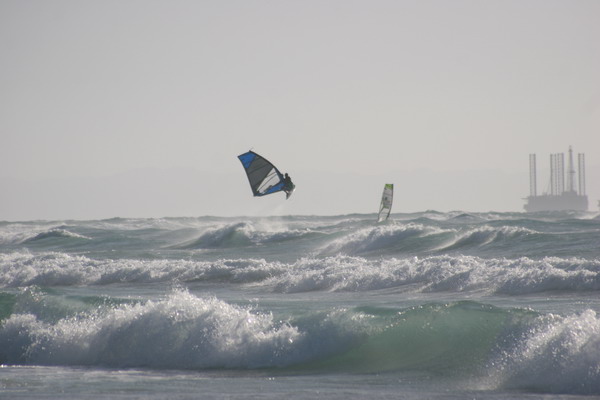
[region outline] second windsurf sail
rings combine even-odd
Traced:
[[[378,222],[384,221],[389,217],[391,210],[393,198],[393,184],[385,184],[382,196],[378,217]]]

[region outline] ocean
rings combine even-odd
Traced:
[[[476,213],[427,211],[416,213],[393,213],[387,222],[377,224],[375,213],[332,216],[220,217],[0,222],[0,399],[367,399],[568,399],[600,396],[600,220],[595,213]]]

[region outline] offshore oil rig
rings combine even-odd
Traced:
[[[578,154],[578,170],[577,174],[574,168],[572,147],[570,145],[568,156],[568,168],[566,172],[566,189],[565,185],[564,153],[550,154],[550,178],[549,189],[543,195],[537,195],[537,187],[536,154],[529,154],[530,184],[530,195],[526,198],[527,202],[524,206],[525,211],[529,212],[570,210],[581,211],[588,211],[588,198],[586,194],[585,181],[585,154],[581,153]],[[578,186],[575,190],[576,176],[577,175]]]

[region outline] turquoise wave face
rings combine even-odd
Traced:
[[[536,315],[520,310],[511,310],[507,312],[493,307],[473,302],[460,302],[447,304],[433,303],[402,310],[363,308],[352,311],[352,318],[369,321],[368,327],[364,327],[365,334],[359,338],[347,349],[304,365],[307,370],[320,369],[358,373],[387,373],[395,371],[407,371],[456,377],[478,375],[498,348],[500,335],[508,331],[514,332],[523,329],[523,322],[516,323],[518,318],[534,319]]]
[[[490,389],[535,386],[540,390],[561,391],[568,385],[572,393],[600,393],[600,372],[597,368],[600,358],[600,317],[592,310],[560,317],[517,308],[504,309],[472,301],[427,304],[406,308],[356,307],[288,314],[228,304],[213,297],[201,298],[184,291],[175,291],[163,300],[134,301],[114,298],[66,296],[37,290],[29,290],[0,297],[2,321],[0,328],[0,362],[4,364],[77,365],[163,369],[230,370],[268,370],[270,374],[354,373],[412,374],[466,381]]]

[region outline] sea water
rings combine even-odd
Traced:
[[[563,399],[583,396],[600,396],[600,220],[595,213],[427,213],[393,214],[387,222],[377,224],[375,215],[136,219],[0,222],[0,398],[213,399],[365,399],[465,399]]]

